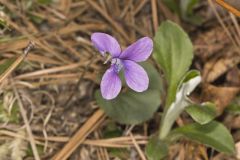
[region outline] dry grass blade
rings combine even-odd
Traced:
[[[10,75],[15,68],[23,61],[29,52],[34,46],[34,43],[32,42],[30,42],[26,48],[24,50],[22,55],[16,59],[16,61],[3,73],[0,77],[0,82],[1,84],[3,80],[7,78],[6,77]]]
[[[234,25],[236,29],[237,34],[236,39],[238,39],[238,45],[240,45],[240,26],[239,26],[237,18],[231,13],[230,14],[230,18],[231,18]]]
[[[53,159],[54,160],[66,160],[73,152],[85,139],[96,127],[98,127],[104,118],[104,112],[101,110],[99,110],[95,112],[88,120],[79,130],[69,141],[64,147]]]
[[[90,5],[100,13],[105,19],[109,21],[116,30],[123,36],[126,41],[129,41],[129,38],[126,32],[124,32],[124,30],[120,27],[118,23],[115,22],[112,18],[113,17],[110,17],[108,13],[107,13],[103,10],[99,6],[95,1],[90,0],[88,1],[87,1]]]
[[[46,69],[42,69],[38,71],[35,71],[31,73],[22,74],[14,78],[20,79],[31,78],[32,78],[36,76],[40,76],[39,77],[53,73],[57,73],[58,72],[71,70],[77,68],[83,64],[80,63],[71,63],[73,64],[63,65],[59,67],[55,67]]]
[[[229,57],[224,57],[219,59],[216,61],[211,61],[209,60],[205,65],[203,71],[203,80],[207,82],[212,82],[216,80],[219,77],[225,73],[231,68],[232,68],[238,64],[239,62],[240,64],[240,57],[237,55]]]
[[[110,160],[108,153],[106,149],[107,148],[102,147],[98,147],[97,150],[98,156],[99,158],[97,159],[101,160],[99,159],[104,160]],[[95,138],[99,139],[101,134],[100,131],[95,131],[94,134]]]
[[[146,145],[148,141],[148,138],[144,136],[133,136],[135,137],[120,137],[105,139],[99,139],[95,140],[87,139],[81,144],[89,145],[97,147],[117,148],[127,148],[133,146],[134,146],[132,139],[133,138],[134,138],[137,143],[137,144]],[[42,137],[34,136],[35,141],[36,139],[36,144],[43,145],[45,144],[40,141],[46,141],[46,140],[50,142],[60,142],[62,143],[69,142],[70,138],[68,137],[53,137],[49,136],[47,137]],[[15,133],[11,131],[5,130],[0,130],[0,135],[2,136],[6,136],[11,137],[25,139],[23,140],[29,141],[29,139],[24,136],[19,134],[20,133]]]
[[[91,34],[95,32],[102,32],[110,34],[116,38],[124,49],[131,43],[135,42],[138,38],[146,36],[153,37],[160,23],[166,20],[171,20],[177,23],[187,31],[196,49],[193,63],[190,68],[199,69],[203,76],[203,84],[191,97],[198,102],[207,100],[215,102],[220,114],[239,92],[240,80],[239,60],[240,38],[240,32],[239,21],[236,17],[240,9],[240,0],[216,0],[198,1],[197,5],[193,7],[192,14],[201,17],[204,22],[195,26],[190,20],[192,15],[182,16],[176,12],[164,2],[159,0],[69,0],[18,0],[14,1],[8,0],[0,0],[0,17],[4,19],[4,24],[0,25],[0,43],[1,63],[10,62],[4,67],[11,66],[0,78],[1,92],[4,98],[7,92],[12,89],[11,83],[15,91],[14,100],[9,98],[6,110],[10,113],[11,104],[18,100],[20,106],[16,105],[13,109],[20,107],[18,124],[0,122],[0,160],[17,159],[23,157],[24,152],[14,158],[11,151],[20,146],[20,142],[26,142],[32,148],[34,155],[25,155],[25,159],[39,159],[64,160],[68,159],[75,160],[94,160],[123,159],[146,160],[147,158],[144,152],[149,136],[158,131],[159,115],[153,116],[151,120],[142,125],[130,126],[121,125],[110,120],[105,120],[104,112],[100,111],[95,112],[98,108],[94,95],[105,70],[110,64],[103,65],[101,56],[94,48],[91,42]],[[176,144],[170,146],[168,159],[210,159],[218,156],[218,159],[230,159],[230,157],[224,158],[215,151],[214,156],[209,154],[209,149],[202,145],[202,150],[181,140]],[[36,45],[35,49],[26,57],[20,54],[27,45],[29,41],[34,41]],[[231,133],[235,137],[240,137],[235,129],[239,128],[239,117],[226,127],[232,128]],[[189,121],[189,117],[184,116],[175,121],[180,127]],[[36,145],[44,147],[44,153],[39,157]],[[25,123],[26,135],[19,133],[18,129]],[[223,123],[229,115],[224,113],[220,116]],[[107,138],[109,131],[115,135],[120,137]],[[108,154],[109,149],[120,150],[117,154],[110,152]],[[25,59],[26,63],[17,67]],[[14,140],[15,146],[9,147]],[[1,31],[5,27],[5,22],[8,29]],[[219,21],[213,19],[215,14]],[[203,86],[209,83],[213,86]]]
[[[36,143],[33,137],[32,130],[29,123],[28,119],[26,115],[26,112],[23,106],[21,98],[16,88],[13,84],[12,82],[12,85],[15,95],[17,98],[20,110],[20,112],[26,126],[27,131],[30,141],[31,146],[33,151],[33,153],[35,160],[40,160],[40,159],[36,145]]]
[[[157,32],[158,24],[159,26],[158,21],[157,6],[157,1],[155,0],[151,0],[152,11],[153,23],[155,33]]]
[[[239,17],[240,17],[240,11],[227,3],[223,0],[216,0],[217,3],[226,9],[230,12],[234,14]]]
[[[79,78],[78,82],[77,83],[75,88],[76,88],[74,91],[74,92],[72,92],[69,96],[69,97],[65,103],[64,102],[64,106],[68,106],[70,101],[74,95],[77,90],[78,87],[82,81],[84,76],[86,73],[89,67],[93,62],[94,58],[95,60],[96,55],[94,55],[87,65],[86,65],[84,70]]]
[[[216,9],[216,8],[213,3],[212,0],[208,0],[208,2],[213,11],[219,22],[223,28],[227,35],[230,39],[236,48],[239,48],[237,44],[231,34],[229,30],[223,21]]]
[[[139,145],[136,141],[136,140],[132,134],[131,132],[130,135],[130,136],[134,145],[142,160],[147,160],[144,154]]]
[[[11,143],[9,147],[11,150],[11,156],[12,160],[23,160],[23,156],[24,157],[26,156],[26,152],[28,148],[28,144],[27,141],[24,140],[20,138],[15,138]],[[20,130],[18,133],[23,136],[24,136],[25,138],[26,134],[25,130]]]
[[[144,4],[145,6],[148,1],[149,0],[147,0],[141,0],[143,1],[138,1],[139,3],[140,4],[136,7],[134,12],[134,16],[138,14],[144,6]]]

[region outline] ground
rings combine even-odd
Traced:
[[[60,0],[0,0],[0,18],[1,22],[0,41],[1,64],[12,58],[21,57],[24,49],[28,46],[30,41],[34,43],[34,49],[31,49],[22,63],[6,77],[1,81],[0,136],[0,160],[23,159],[29,160],[38,158],[48,160],[54,158],[60,160],[63,155],[70,160],[89,160],[146,159],[144,149],[149,137],[159,129],[159,114],[162,110],[162,106],[152,119],[142,124],[132,126],[118,124],[104,114],[95,101],[94,92],[98,89],[102,74],[107,66],[102,64],[104,60],[94,48],[90,40],[91,34],[96,31],[109,33],[118,39],[123,48],[144,36],[154,37],[157,27],[164,21],[168,19],[182,26],[189,35],[194,45],[194,60],[191,68],[200,70],[203,80],[201,84],[191,96],[196,102],[211,101],[216,102],[218,113],[217,120],[223,122],[231,132],[237,145],[240,139],[239,133],[240,123],[238,114],[226,111],[227,106],[231,104],[239,106],[240,102],[238,96],[240,89],[240,32],[237,17],[227,11],[211,1],[202,1],[193,8],[193,12],[202,19],[200,24],[196,24],[173,12],[162,2],[155,0]],[[171,146],[168,158],[170,160],[177,157],[182,160],[199,159],[212,159],[216,160],[229,159],[236,159],[236,155],[227,155],[213,150],[197,143],[186,140],[182,140]],[[188,115],[183,114],[177,121],[176,125],[182,125],[191,121]],[[153,57],[150,61],[154,64]],[[109,133],[113,138],[109,139]],[[239,7],[237,1],[235,5]]]

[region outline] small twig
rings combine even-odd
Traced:
[[[88,145],[96,147],[116,148],[128,148],[134,146],[132,140],[133,139],[129,136],[125,136],[123,137],[119,137],[104,139],[87,139],[82,142],[82,144]],[[41,141],[43,141],[47,140],[52,143],[52,142],[65,143],[69,142],[70,138],[68,137],[60,137],[62,136],[56,137],[52,137],[50,136],[46,138],[47,137],[42,137],[34,136],[34,138],[36,142],[36,144],[43,146],[45,145],[45,143]],[[10,131],[6,129],[0,129],[0,132],[1,138],[5,137],[13,137],[20,138],[27,141],[30,141],[27,137],[20,135],[19,134],[12,131]],[[134,138],[137,142],[138,144],[145,145],[148,143],[148,137],[146,136],[134,136]],[[48,146],[48,148],[52,147],[55,148],[52,145],[50,146]]]
[[[239,17],[240,17],[240,11],[227,3],[223,0],[216,0],[217,3],[226,9],[230,12],[234,14]]]
[[[147,160],[144,154],[136,140],[132,134],[131,132],[130,134],[129,134],[136,149],[138,153],[142,160]]]
[[[60,152],[53,157],[53,160],[66,160],[75,150],[80,144],[82,144],[88,135],[102,123],[105,118],[104,112],[101,110],[97,110],[87,121],[77,132],[62,149]]]
[[[142,9],[148,1],[149,0],[141,0],[143,1],[138,1],[139,3],[135,8],[134,12],[134,16],[136,16]]]
[[[108,13],[103,10],[102,9],[97,3],[98,2],[90,0],[88,1],[87,1],[91,6],[92,7],[98,12],[117,30],[122,36],[126,41],[129,41],[129,38],[127,34],[123,29]]]
[[[88,70],[90,65],[92,64],[96,56],[96,54],[93,55],[93,56],[87,65],[86,65],[84,70],[80,76],[79,79],[74,88],[74,90],[70,95],[67,100],[64,104],[63,107],[64,105],[67,109],[69,105],[69,104],[73,97],[75,93],[78,89],[79,86],[82,81],[84,76]]]
[[[229,37],[233,44],[236,48],[239,48],[237,44],[234,40],[230,32],[227,27],[224,23],[216,9],[215,5],[213,4],[212,0],[208,0],[208,2],[214,13],[217,18],[223,29],[226,33],[228,37]]]
[[[240,47],[240,26],[239,26],[237,18],[234,16],[235,15],[230,12],[229,14],[231,19],[232,19],[232,21],[235,27],[237,33],[235,37],[236,41]]]
[[[21,98],[17,90],[12,81],[11,80],[12,87],[15,95],[18,101],[19,109],[20,107],[20,112],[24,121],[29,137],[30,142],[33,152],[33,154],[35,158],[35,160],[40,160],[40,158],[37,149],[35,141],[33,137],[32,131],[27,117],[26,114],[26,112],[24,108],[22,103]],[[20,64],[25,58],[29,52],[34,46],[34,43],[30,41],[28,45],[23,51],[23,55],[18,58],[5,73],[1,78],[0,81],[4,79]]]
[[[157,6],[157,1],[155,0],[151,0],[152,15],[153,23],[154,32],[156,33],[158,28],[158,21]]]
[[[20,109],[20,112],[24,121],[26,127],[30,142],[33,153],[35,160],[40,160],[40,155],[39,157],[38,151],[36,145],[35,139],[33,137],[32,131],[27,117],[26,114],[26,112],[24,108],[19,94],[16,88],[13,83],[12,81],[12,87],[14,91],[15,95],[16,96],[18,101],[18,105]]]
[[[29,52],[34,46],[34,43],[30,41],[26,48],[23,50],[23,54],[16,59],[10,67],[7,67],[9,68],[5,70],[0,76],[0,83],[10,75],[15,68],[16,70],[16,68],[25,58]]]
[[[132,125],[125,131],[124,135],[129,135],[135,126],[136,125]]]

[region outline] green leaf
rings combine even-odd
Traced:
[[[10,112],[5,108],[3,107],[3,103],[4,102],[0,101],[0,122],[7,123],[5,122],[15,123],[19,123],[19,118],[20,120],[19,113],[19,108],[17,104],[18,103],[14,103],[14,104]]]
[[[227,106],[226,110],[228,113],[235,114],[240,114],[240,96],[236,96],[238,97],[235,97],[233,101],[232,101],[230,105]]]
[[[234,114],[240,114],[240,105],[236,104],[230,104],[226,109],[227,112]]]
[[[203,103],[202,105],[194,104],[187,107],[186,108],[187,113],[198,123],[201,124],[206,124],[213,120],[217,115],[215,105],[212,103]]]
[[[150,80],[149,86],[148,90],[140,93],[135,92],[129,89],[125,92],[120,93],[117,98],[116,98],[112,100],[107,100],[103,99],[101,94],[99,90],[95,93],[96,100],[99,105],[105,112],[108,116],[117,121],[121,123],[128,124],[136,124],[141,123],[151,118],[160,105],[161,102],[160,97],[161,81],[159,74],[156,70],[152,65],[148,63],[144,63],[143,66],[147,72]]]
[[[194,78],[198,76],[200,76],[200,72],[197,70],[191,70],[187,72],[184,76],[180,84],[179,83],[179,87],[182,83],[185,83]]]
[[[123,134],[123,130],[112,121],[110,121],[107,125],[105,129],[103,131],[103,138],[112,138],[121,137]],[[118,157],[120,159],[128,159],[129,157],[128,151],[129,152],[127,148],[107,148],[107,150],[110,156],[113,157]]]
[[[163,0],[164,4],[170,9],[178,14],[180,13],[180,10],[179,5],[177,1],[178,0]]]
[[[203,21],[202,17],[193,13],[194,8],[199,2],[199,0],[163,0],[164,4],[171,10],[180,16],[182,19],[195,25],[200,25]]]
[[[220,123],[215,121],[213,121],[209,123],[204,125],[201,125],[197,123],[190,124],[176,129],[172,131],[168,137],[169,141],[174,141],[182,137],[185,137],[189,139],[206,145],[211,147],[220,152],[222,152],[230,154],[234,154],[235,152],[234,142],[232,137],[230,133],[226,127]]]
[[[199,0],[181,0],[180,7],[181,5],[181,11],[184,15],[188,15],[193,14],[193,9],[195,5],[199,3]]]
[[[33,157],[34,156],[33,151],[31,146],[29,146],[26,152],[26,156],[29,157]],[[43,155],[44,153],[44,146],[40,145],[37,145],[36,147],[39,155]]]
[[[168,154],[168,146],[165,142],[160,140],[156,137],[152,137],[149,141],[146,147],[146,153],[148,160],[161,160],[167,156]]]
[[[32,21],[37,24],[41,24],[44,20],[43,18],[37,15],[35,15],[30,12],[29,11],[29,15],[28,15],[31,20]]]
[[[52,2],[52,0],[37,0],[38,3],[45,5],[51,4]]]
[[[103,138],[112,138],[122,136],[123,132],[116,124],[117,123],[111,122],[109,122],[103,132]]]
[[[184,20],[196,25],[200,25],[203,21],[203,19],[199,16],[194,14],[193,11],[194,7],[199,3],[199,0],[181,0],[180,7],[181,12],[181,16]]]
[[[0,27],[4,27],[3,28],[7,27],[7,25],[6,21],[0,18]]]
[[[167,107],[174,101],[178,85],[182,78],[189,68],[191,64],[193,56],[193,47],[191,42],[187,34],[176,24],[170,21],[167,21],[162,23],[157,32],[154,38],[154,51],[153,55],[156,60],[160,65],[164,72],[168,83],[168,94],[166,104]]]

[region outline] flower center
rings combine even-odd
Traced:
[[[114,58],[111,60],[111,64],[114,65],[114,71],[118,73],[120,72],[120,71],[123,67],[123,65],[120,59],[118,58]]]

